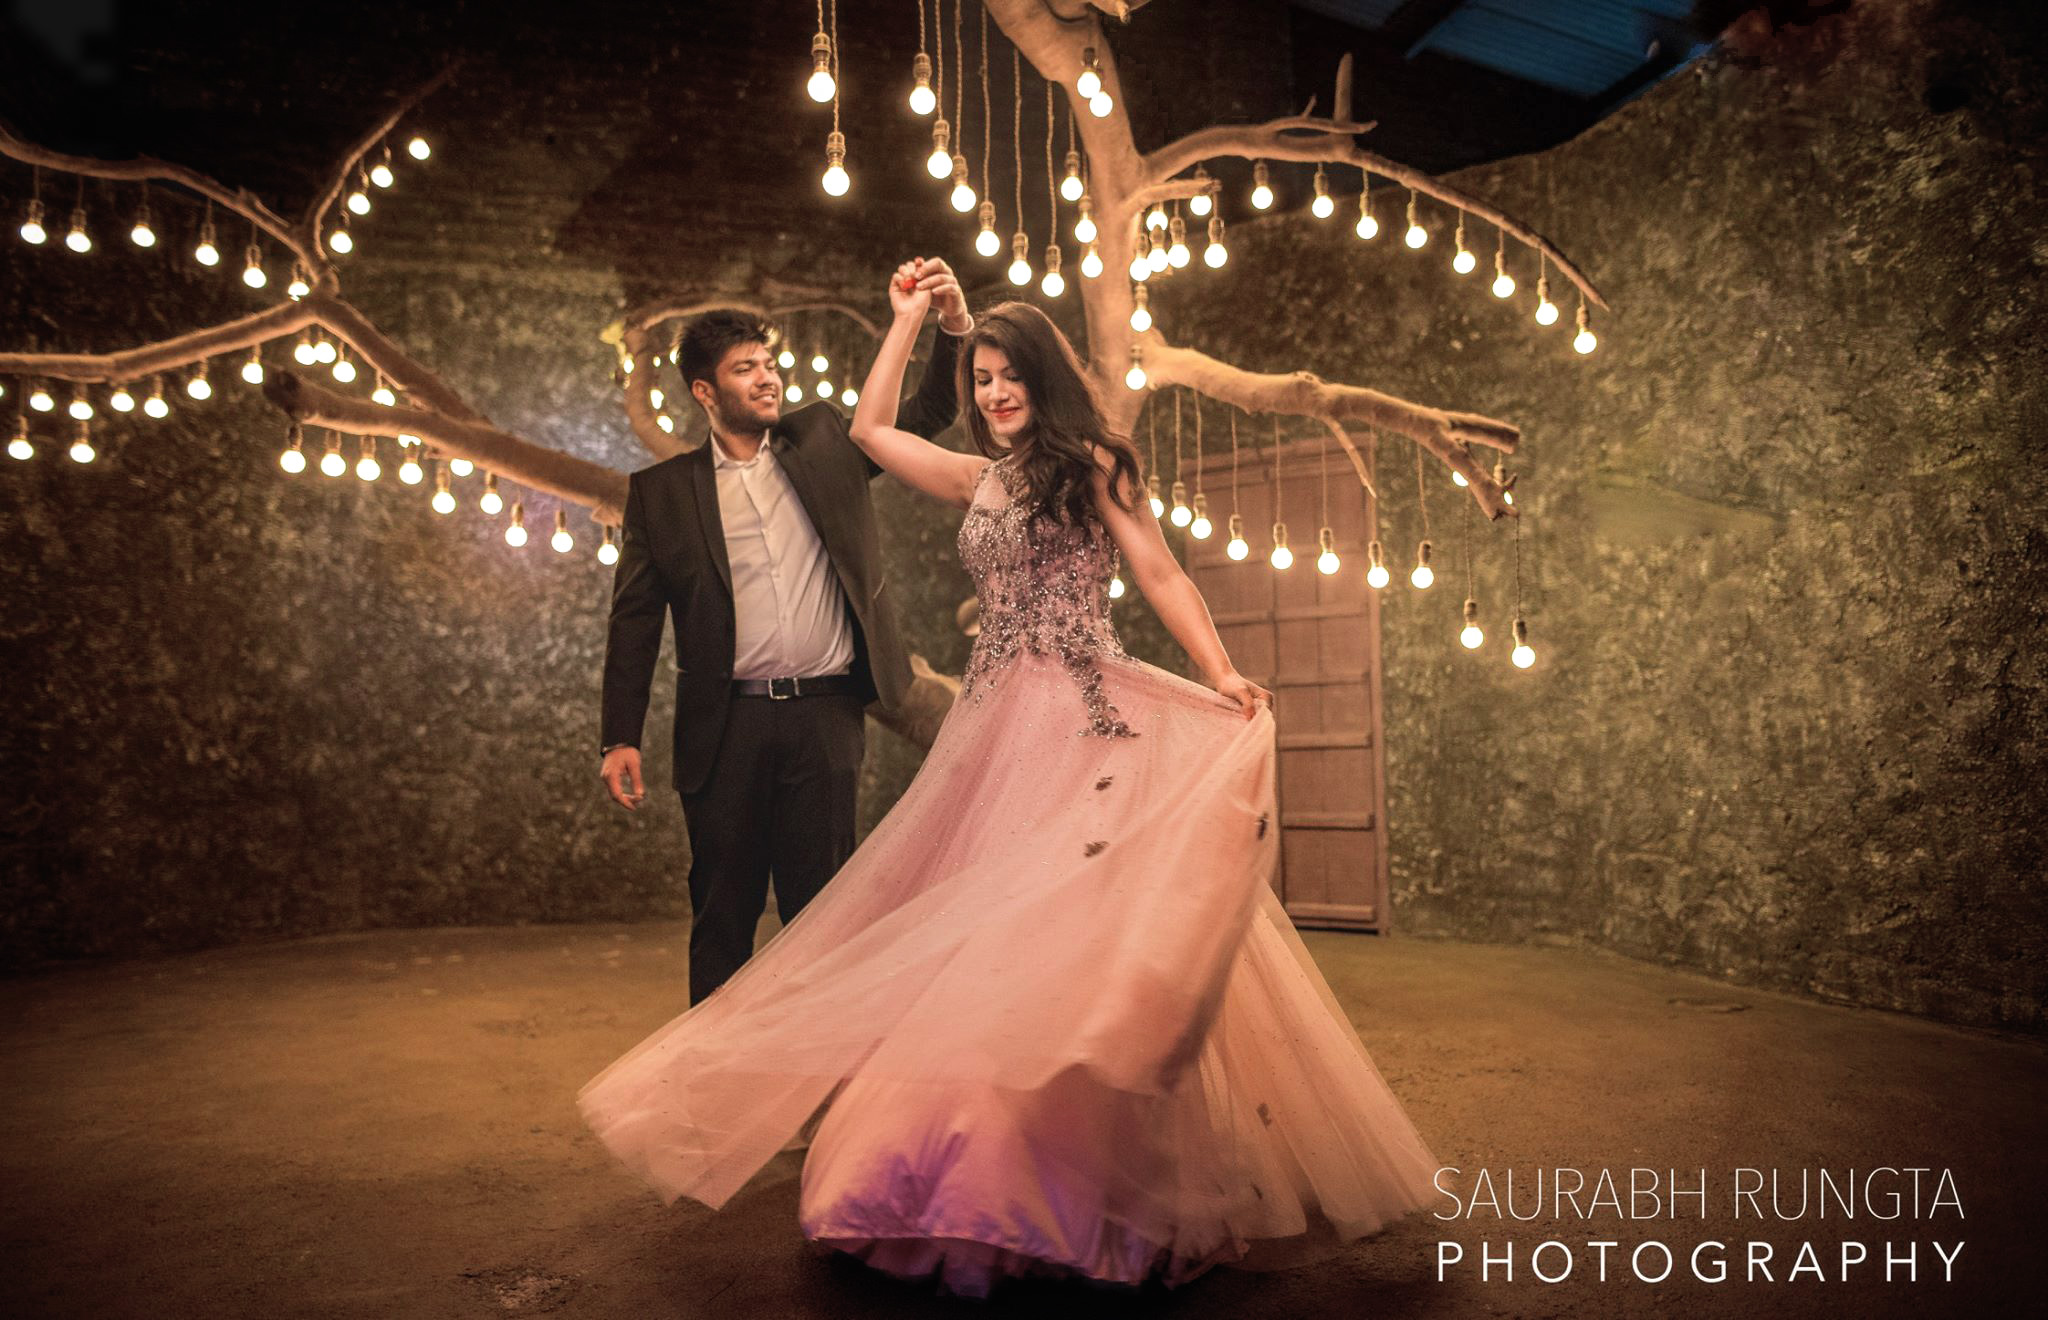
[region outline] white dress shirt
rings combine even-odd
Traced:
[[[719,507],[731,571],[737,633],[733,673],[735,679],[809,677],[850,672],[854,654],[852,624],[845,597],[822,541],[765,436],[751,460],[736,461],[712,433],[711,443]]]

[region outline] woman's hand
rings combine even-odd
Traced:
[[[899,318],[913,317],[921,323],[933,303],[933,292],[928,288],[919,288],[919,281],[925,275],[923,258],[916,258],[897,267],[890,279],[889,296],[892,312]]]
[[[1270,708],[1274,697],[1270,691],[1254,683],[1232,670],[1213,685],[1219,694],[1238,703],[1246,718],[1251,718],[1262,703]]]

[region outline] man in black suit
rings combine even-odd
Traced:
[[[666,613],[674,620],[678,655],[674,772],[691,844],[690,999],[694,1006],[748,960],[772,875],[780,917],[791,921],[853,852],[858,775],[865,748],[864,707],[899,704],[911,684],[911,671],[888,592],[867,485],[881,470],[851,441],[843,417],[822,401],[782,415],[782,383],[771,353],[773,331],[751,314],[720,310],[695,318],[677,338],[675,358],[688,390],[710,419],[710,443],[631,474],[615,575],[603,680],[602,776],[613,799],[631,810],[644,798],[639,746]],[[903,406],[899,425],[929,439],[950,424],[958,411],[954,374],[959,340],[973,325],[957,280],[942,261],[926,260],[920,286],[931,290],[941,327],[919,389]]]

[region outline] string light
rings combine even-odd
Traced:
[[[315,361],[324,364],[332,364],[339,359],[339,351],[336,344],[323,338],[315,339],[314,346]]]
[[[71,213],[69,228],[65,240],[66,247],[75,253],[86,254],[92,250],[93,244],[86,227],[86,213],[84,205],[84,178],[79,178],[78,200]]]
[[[1018,226],[1011,241],[1013,260],[1007,271],[1007,277],[1014,286],[1022,287],[1030,281],[1031,271],[1028,261],[1029,241],[1023,227],[1021,141],[1022,86],[1021,55],[1013,44],[1013,134],[1014,202]]]
[[[1093,198],[1084,193],[1078,200],[1078,216],[1073,227],[1073,236],[1077,242],[1088,244],[1096,241],[1099,231],[1093,216]]]
[[[382,189],[388,189],[392,187],[396,179],[390,166],[391,152],[388,142],[383,146],[380,161],[371,168],[369,176],[373,184]]]
[[[574,539],[567,526],[565,510],[558,507],[555,513],[554,529],[550,538],[551,547],[558,553],[567,553],[573,549]]]
[[[1076,91],[1084,101],[1090,100],[1104,90],[1096,49],[1092,45],[1084,48],[1082,59],[1083,67],[1076,81]]]
[[[431,154],[431,149],[427,141],[419,135],[414,135],[409,141],[407,146],[408,154],[417,161],[426,161]]]
[[[1498,241],[1495,262],[1496,275],[1490,289],[1496,298],[1506,299],[1512,295],[1516,286],[1515,281],[1506,271],[1504,265],[1504,231],[1498,231]]]
[[[953,70],[954,104],[953,122],[963,141],[953,143],[954,149],[949,161],[953,186],[948,200],[956,212],[964,215],[976,208],[977,197],[969,178],[967,160],[962,149],[965,135],[964,103],[965,79],[962,71],[964,64],[960,10],[962,0],[955,0],[953,29],[954,43]]]
[[[1254,163],[1254,186],[1251,196],[1251,203],[1255,209],[1263,211],[1271,208],[1274,204],[1275,196],[1270,184],[1268,167],[1265,161],[1259,160]]]
[[[523,524],[523,498],[514,500],[511,507],[510,519],[504,533],[504,538],[507,544],[515,548],[523,547],[527,542],[528,536]]]
[[[450,474],[447,467],[437,467],[435,474],[435,490],[429,504],[435,513],[445,516],[453,513],[456,507],[456,501],[451,489]]]
[[[1186,529],[1192,521],[1193,512],[1187,501],[1187,488],[1182,476],[1184,469],[1183,440],[1180,392],[1175,392],[1174,397],[1174,428],[1175,480],[1172,484],[1171,495],[1172,500],[1169,520],[1174,527]]]
[[[216,233],[211,211],[210,199],[207,204],[202,224],[200,238],[193,251],[194,258],[202,265],[210,268],[218,265],[221,259],[216,240]]]
[[[1190,213],[1197,218],[1208,217],[1214,208],[1214,199],[1212,195],[1214,185],[1204,166],[1198,163],[1193,176],[1194,180],[1203,186],[1191,196],[1188,203]]]
[[[396,395],[380,371],[371,396],[374,402],[387,407],[396,405]]]
[[[1466,248],[1464,234],[1465,212],[1460,208],[1454,236],[1455,254],[1452,265],[1455,272],[1460,275],[1470,274],[1476,267],[1476,257]]]
[[[303,299],[310,291],[310,287],[307,282],[303,271],[295,264],[293,268],[291,280],[287,287],[287,295],[294,301]]]
[[[74,386],[74,393],[67,409],[69,416],[76,420],[89,420],[94,416],[95,410],[86,392],[85,386],[81,383]]]
[[[1149,293],[1143,285],[1136,285],[1133,289],[1134,307],[1129,319],[1130,328],[1135,332],[1144,333],[1150,330],[1155,322],[1149,308]]]
[[[981,194],[983,198],[978,209],[979,228],[975,241],[975,252],[985,258],[995,258],[1001,250],[1001,241],[996,229],[996,212],[990,180],[992,145],[992,116],[988,53],[988,25],[986,5],[980,5],[979,77],[983,114],[982,118],[983,136],[981,159]]]
[[[376,437],[366,435],[361,438],[359,450],[359,458],[355,468],[356,474],[362,481],[369,482],[374,481],[381,476],[382,468],[377,458]]]
[[[69,458],[80,464],[90,463],[98,456],[90,438],[89,423],[81,420],[77,424],[73,441],[68,450]]]
[[[1233,404],[1230,409],[1231,463],[1231,512],[1228,519],[1229,537],[1226,546],[1226,554],[1232,561],[1241,562],[1248,558],[1249,546],[1243,535],[1244,524],[1239,508],[1239,446],[1237,422],[1238,409]]]
[[[353,252],[353,240],[348,227],[348,216],[344,213],[337,228],[329,235],[328,246],[333,252],[344,255]]]
[[[834,197],[845,196],[850,189],[850,176],[844,167],[845,141],[843,133],[835,130],[828,134],[827,153],[828,164],[821,178],[822,187],[827,194]]]
[[[253,386],[262,384],[265,378],[265,374],[261,358],[261,345],[252,347],[248,360],[243,364],[240,374],[244,382]]]
[[[1329,522],[1327,460],[1328,442],[1326,437],[1317,444],[1320,515],[1318,538],[1319,553],[1316,565],[1319,572],[1325,576],[1331,576],[1339,571],[1341,561],[1334,547],[1334,532]]]
[[[25,415],[17,414],[17,423],[15,431],[9,442],[8,451],[10,457],[23,462],[35,458],[36,450],[29,437]]]
[[[1432,544],[1426,537],[1418,543],[1417,562],[1411,573],[1411,585],[1418,589],[1428,589],[1434,582],[1434,573],[1430,563]]]
[[[1391,575],[1384,562],[1382,543],[1374,538],[1368,546],[1369,564],[1367,582],[1376,589],[1385,588],[1391,580]]]
[[[1134,282],[1143,283],[1151,277],[1152,271],[1146,252],[1140,251],[1135,255],[1129,268],[1129,275]]]
[[[357,378],[357,370],[353,363],[343,354],[337,350],[335,360],[331,368],[331,372],[335,380],[344,384],[351,383]]]
[[[413,445],[403,447],[398,476],[404,485],[419,485],[424,478],[424,470],[419,460],[417,452],[420,447],[416,440]]]
[[[1162,205],[1155,203],[1148,212],[1145,218],[1145,226],[1148,231],[1155,231],[1166,230],[1168,223],[1168,217],[1165,209]]]
[[[1094,279],[1100,276],[1105,268],[1098,251],[1097,243],[1091,242],[1087,244],[1081,267],[1081,272],[1085,278]]]
[[[136,406],[136,400],[126,384],[116,386],[109,398],[109,405],[117,412],[125,414],[132,411]]]
[[[1407,211],[1407,228],[1403,238],[1406,246],[1412,250],[1420,250],[1428,241],[1428,231],[1421,226],[1417,218],[1417,195],[1411,187],[1408,192]]]
[[[1060,194],[1063,199],[1071,203],[1080,201],[1085,190],[1079,173],[1080,156],[1078,151],[1070,148],[1066,154],[1065,175],[1060,184]]]
[[[295,419],[291,424],[286,444],[279,456],[279,465],[286,474],[295,475],[303,473],[307,465],[307,460],[303,448],[303,432],[300,424]]]
[[[822,104],[832,100],[836,93],[836,82],[832,73],[833,49],[831,40],[825,32],[824,0],[818,0],[818,27],[811,44],[813,70],[806,84],[807,93],[813,101]]]
[[[1130,349],[1131,365],[1125,377],[1126,386],[1133,390],[1145,389],[1148,379],[1142,364],[1142,346],[1134,343]]]
[[[484,487],[479,499],[479,506],[482,512],[490,516],[495,516],[503,510],[504,503],[497,489],[496,473],[487,471],[484,478]]]
[[[1416,563],[1410,574],[1411,585],[1420,590],[1427,590],[1434,582],[1434,573],[1430,563],[1432,545],[1429,536],[1429,523],[1427,501],[1427,487],[1424,480],[1422,450],[1418,444],[1415,449],[1416,478],[1418,490],[1418,507],[1422,528],[1422,537],[1418,546]]]
[[[195,365],[194,371],[185,386],[188,396],[197,401],[209,400],[213,392],[207,373],[207,363],[202,360]]]
[[[1318,162],[1313,179],[1314,197],[1311,209],[1314,217],[1325,220],[1334,214],[1335,206],[1334,200],[1329,193],[1328,184],[1322,164]]]
[[[154,419],[164,419],[171,413],[168,403],[164,396],[164,387],[161,375],[152,378],[151,394],[144,400],[142,407],[145,414]]]
[[[18,231],[23,240],[32,245],[40,246],[47,241],[48,234],[43,222],[45,217],[44,205],[39,197],[32,197],[28,204],[25,217]]]
[[[154,247],[157,241],[157,236],[153,228],[146,190],[139,205],[134,223],[130,231],[130,239],[136,246],[146,249]]]
[[[1535,654],[1527,641],[1527,625],[1522,616],[1517,613],[1512,622],[1512,633],[1515,643],[1511,653],[1511,661],[1517,668],[1528,669],[1534,664]]]
[[[930,115],[936,107],[937,99],[931,87],[932,69],[931,58],[926,51],[925,8],[923,0],[919,0],[919,49],[913,60],[913,86],[909,94],[908,103],[912,112],[921,117]]]
[[[243,282],[252,289],[261,289],[267,285],[267,275],[263,269],[260,246],[252,242],[247,248]]]
[[[349,211],[359,216],[367,215],[373,207],[368,192],[369,182],[367,174],[359,165],[357,172],[357,182],[344,201]]]
[[[1208,222],[1208,240],[1204,250],[1203,259],[1205,264],[1212,269],[1221,269],[1228,260],[1228,252],[1224,241],[1225,223],[1220,213],[1211,216]]]
[[[1547,275],[1544,268],[1546,257],[1539,247],[1539,276],[1537,286],[1538,302],[1533,316],[1539,325],[1548,326],[1554,324],[1559,318],[1559,309],[1548,297]]]
[[[341,453],[342,440],[338,432],[329,432],[320,465],[322,474],[331,478],[340,478],[347,470],[347,464]]]
[[[318,353],[314,345],[310,332],[302,331],[298,342],[293,348],[293,359],[301,365],[310,366],[319,361]]]
[[[1020,229],[1013,236],[1012,243],[1013,261],[1007,270],[1007,277],[1013,285],[1021,287],[1029,283],[1032,272],[1028,261],[1029,241],[1025,232]]]
[[[1475,598],[1469,596],[1464,600],[1462,609],[1463,623],[1459,637],[1461,644],[1468,650],[1477,650],[1484,643],[1484,632],[1478,621],[1478,605]]]
[[[608,566],[616,563],[619,558],[619,550],[613,538],[613,529],[608,523],[602,527],[602,539],[596,555],[601,563]]]
[[[1294,556],[1288,545],[1287,531],[1283,516],[1282,444],[1279,427],[1279,418],[1274,416],[1273,466],[1274,521],[1273,530],[1273,548],[1269,557],[1270,564],[1277,571],[1285,571],[1292,566]]]
[[[53,411],[55,406],[54,398],[48,389],[40,384],[33,386],[28,397],[29,406],[36,411],[45,413]]]
[[[1147,267],[1154,273],[1162,273],[1168,269],[1170,264],[1168,249],[1159,231],[1153,229],[1150,233],[1150,246],[1146,255]]]
[[[1166,507],[1161,495],[1156,428],[1155,397],[1147,397],[1144,407],[1147,422],[1148,452],[1146,485],[1148,494],[1147,506],[1152,516],[1156,519],[1163,517]]]
[[[1184,219],[1179,213],[1179,205],[1177,201],[1169,226],[1169,245],[1166,253],[1168,264],[1175,269],[1183,269],[1190,263],[1191,253],[1186,240],[1186,227]]]
[[[1041,283],[1041,290],[1047,298],[1059,298],[1063,293],[1066,286],[1061,270],[1061,253],[1058,243],[1048,243],[1045,255],[1046,271]]]
[[[1047,298],[1057,298],[1063,294],[1067,283],[1060,271],[1061,253],[1057,240],[1058,213],[1053,168],[1053,156],[1056,114],[1053,83],[1049,79],[1045,83],[1046,122],[1045,156],[1048,186],[1048,229],[1049,239],[1045,251],[1046,272],[1041,282],[1041,291]]]
[[[1359,196],[1359,217],[1353,229],[1359,239],[1368,241],[1376,237],[1379,231],[1379,224],[1371,212],[1370,197],[1370,171],[1362,171],[1363,179],[1361,192]]]
[[[1582,293],[1576,314],[1577,332],[1573,342],[1574,349],[1581,355],[1591,354],[1597,345],[1597,338],[1588,326],[1586,305]]]

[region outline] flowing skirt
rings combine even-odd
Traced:
[[[981,1295],[1001,1276],[1046,1273],[1177,1284],[1219,1263],[1256,1264],[1255,1246],[1354,1239],[1425,1203],[1437,1164],[1377,1071],[1269,886],[1279,852],[1272,715],[1245,716],[1213,691],[1130,657],[1103,657],[1103,691],[1138,737],[1090,737],[1081,687],[1059,660],[1025,651],[956,703],[913,783],[829,884],[723,987],[615,1061],[579,1092],[579,1108],[599,1138],[669,1203],[684,1195],[718,1208],[779,1150],[808,1141],[798,1211],[804,1236],[903,1277],[937,1276],[950,1291]]]

